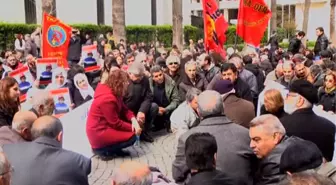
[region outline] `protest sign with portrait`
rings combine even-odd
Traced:
[[[55,103],[54,116],[56,117],[60,117],[65,114],[71,111],[71,101],[70,97],[69,90],[68,88],[63,88],[59,89],[51,90],[50,93],[53,97]]]
[[[81,56],[85,71],[86,72],[90,72],[95,71],[100,69],[100,65],[99,54],[97,50],[97,46],[95,45],[87,45],[82,47],[82,56]]]
[[[19,85],[20,93],[20,102],[24,102],[26,99],[26,94],[28,90],[32,87],[33,81],[34,81],[32,76],[29,70],[28,66],[23,66],[25,67],[22,67],[13,71],[9,72],[8,76],[15,78]]]
[[[36,65],[37,71],[37,79],[39,79],[39,83],[42,85],[48,85],[52,80],[52,71],[58,67],[57,58],[39,58],[41,59],[37,59]]]

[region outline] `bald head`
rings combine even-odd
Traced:
[[[217,115],[217,116],[222,114],[223,112],[224,114],[224,108],[222,98],[220,94],[218,92],[210,90],[209,90],[202,92],[198,97],[198,107],[199,113],[201,117],[213,116]]]
[[[33,140],[34,140],[40,137],[46,137],[54,139],[56,138],[60,141],[61,141],[60,134],[62,134],[62,130],[63,130],[62,124],[59,119],[52,116],[43,116],[39,118],[33,123],[33,125],[31,131]]]
[[[33,123],[37,118],[36,114],[30,111],[18,111],[14,116],[12,125],[12,129],[19,131],[24,128],[31,128]]]
[[[115,169],[112,176],[113,184],[116,185],[126,185],[130,184],[143,185],[151,185],[152,183],[152,177],[151,172],[148,166],[144,164],[138,163],[140,162],[130,161],[126,161],[119,166],[119,168]]]

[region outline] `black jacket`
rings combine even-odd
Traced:
[[[188,90],[194,87],[202,91],[206,90],[208,83],[208,82],[205,77],[199,74],[196,74],[196,77],[195,84],[194,86],[190,80],[187,75],[184,76],[181,83],[179,84],[179,88],[180,100],[183,101],[185,100],[185,97]]]
[[[77,88],[75,88],[73,92],[73,102],[75,105],[75,107],[77,107],[85,103],[93,98],[94,97],[89,96],[91,95],[88,96],[84,99]]]
[[[234,88],[236,92],[237,97],[242,98],[251,102],[253,102],[253,99],[249,85],[238,77],[234,84]]]
[[[76,39],[70,38],[69,46],[68,49],[68,53],[67,60],[70,61],[79,61],[81,56],[81,52],[82,48],[81,41],[80,37],[76,36]]]
[[[290,42],[288,49],[289,53],[290,52],[294,55],[298,53],[299,53],[300,47],[301,49],[301,44],[302,44],[301,40],[295,37],[291,39]]]
[[[277,112],[273,113],[268,112],[265,107],[265,105],[262,105],[260,109],[260,114],[262,115],[267,114],[271,114],[275,116],[279,119],[282,119],[280,118],[284,117],[289,115],[284,111],[284,107],[281,107]]]
[[[296,141],[301,139],[294,137],[290,137],[284,136],[283,138],[277,146],[265,157],[260,161],[258,170],[257,171],[256,180],[255,184],[258,185],[271,185],[279,184],[286,176],[286,174],[281,173],[280,170],[280,161],[282,154],[289,145]]]
[[[215,170],[203,171],[197,173],[193,173],[191,176],[190,181],[186,184],[189,185],[235,185],[238,183],[233,179],[229,177],[229,176],[222,172],[218,170],[214,169]]]
[[[327,111],[331,111],[335,113],[336,113],[336,89],[335,89],[331,92],[330,93],[326,93],[325,89],[323,87],[319,89],[318,98],[319,96],[319,105],[323,105],[323,110]]]
[[[296,111],[292,114],[288,116],[284,117],[280,119],[281,122],[285,128],[288,136],[296,136],[314,143],[318,146],[322,153],[324,157],[327,161],[331,161],[333,158],[335,135],[336,129],[334,124],[328,120],[322,117],[318,116],[313,112],[312,108],[308,108],[304,109],[300,109]]]
[[[14,115],[8,115],[8,114],[1,111],[0,112],[0,127],[5,126],[11,126],[12,124],[12,122]]]
[[[315,44],[314,51],[315,55],[319,56],[321,51],[326,50],[327,50],[329,42],[327,36],[326,38],[325,34],[323,34],[319,36],[318,37]]]
[[[130,82],[126,96],[124,98],[124,102],[129,109],[135,114],[139,112],[142,112],[146,114],[149,110],[152,102],[153,100],[153,95],[150,88],[149,81],[147,77],[143,77],[141,81],[137,83],[130,81]]]

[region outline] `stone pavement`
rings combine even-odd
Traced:
[[[159,131],[161,132],[154,133],[154,143],[149,143],[141,142],[140,147],[134,146],[128,149],[131,153],[131,157],[122,158],[118,158],[108,161],[103,161],[94,156],[92,159],[92,171],[89,177],[89,185],[111,185],[111,177],[113,169],[118,166],[124,161],[128,160],[137,161],[159,168],[163,174],[172,179],[171,165],[174,158],[175,152],[175,146],[177,142],[173,134],[168,134],[164,131]]]

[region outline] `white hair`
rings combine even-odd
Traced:
[[[143,76],[145,71],[144,65],[142,63],[138,62],[135,62],[131,64],[130,65],[128,69],[128,73],[130,73],[134,75]]]
[[[180,58],[177,56],[171,55],[166,59],[166,63],[167,67],[170,63],[174,63],[175,62],[179,64],[180,66]]]
[[[40,106],[42,105],[46,105],[52,98],[48,91],[44,90],[40,90],[36,92],[35,92],[33,97],[32,98],[31,102],[32,104],[32,108],[36,110],[37,111],[38,111]]]
[[[185,70],[190,66],[196,66],[197,68],[197,63],[193,60],[188,61],[185,65]]]
[[[222,97],[218,92],[211,90],[207,90],[203,92],[198,96],[198,105],[199,113],[201,117],[205,117],[213,115],[220,115],[224,113],[224,107]]]
[[[153,181],[152,173],[148,173],[147,175],[140,178],[136,178],[132,177],[132,175],[118,168],[115,168],[112,175],[112,180],[114,181],[116,185],[152,185]]]
[[[283,135],[287,134],[286,133],[286,131],[284,127],[278,118],[271,114],[264,114],[266,115],[262,115],[255,118],[250,122],[250,128],[255,127],[262,126],[264,130],[270,134],[279,133]]]

